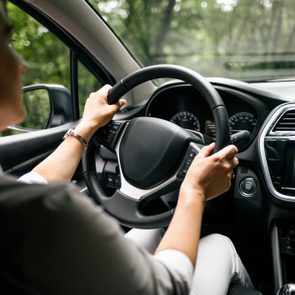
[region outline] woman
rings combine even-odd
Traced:
[[[97,92],[90,95],[86,103],[83,117],[71,135],[67,137],[51,155],[18,181],[4,175],[0,175],[0,232],[1,236],[0,251],[0,285],[7,293],[16,290],[33,294],[208,294],[226,294],[230,282],[235,280],[246,286],[253,286],[231,242],[227,238],[220,235],[207,236],[199,243],[202,215],[206,201],[215,197],[229,189],[231,184],[232,171],[238,164],[236,147],[231,145],[212,155],[214,144],[203,148],[194,160],[180,188],[178,203],[170,225],[158,245],[154,256],[128,239],[124,238],[117,223],[89,200],[82,197],[74,187],[61,183],[69,181],[74,173],[81,158],[85,145],[96,130],[106,124],[126,102],[123,98],[113,105],[108,105],[106,98],[110,86],[105,86]],[[21,122],[24,118],[25,114],[22,102],[22,78],[27,70],[26,64],[9,46],[12,35],[12,28],[6,13],[4,0],[0,0],[0,129]],[[141,235],[154,238],[160,231],[141,232]]]

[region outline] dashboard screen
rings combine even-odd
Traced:
[[[214,121],[210,120],[206,120],[205,123],[204,133],[214,138],[215,138],[216,134],[216,129]]]

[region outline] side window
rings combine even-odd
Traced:
[[[70,89],[71,89],[71,50],[64,43],[45,27],[26,13],[10,2],[9,1],[7,6],[9,16],[14,26],[14,32],[13,41],[11,45],[20,56],[25,60],[28,65],[28,70],[23,80],[24,88],[23,99],[26,112],[26,119],[21,123],[16,126],[9,126],[8,129],[1,132],[0,136],[5,136],[57,126],[73,120],[73,112]],[[97,91],[103,84],[95,76],[77,57],[77,72],[79,107],[80,116],[82,116],[84,108],[85,102],[91,92]]]
[[[52,83],[61,84],[70,89],[70,68],[69,49],[53,34],[46,28],[20,9],[9,2],[8,5],[8,13],[14,26],[14,32],[12,46],[24,59],[28,64],[28,71],[24,78],[24,85],[29,85],[43,83]]]
[[[84,65],[80,62],[78,62],[78,79],[79,99],[79,104],[80,116],[82,116],[84,108],[85,102],[91,92],[94,92],[100,89],[103,85]]]
[[[14,32],[13,41],[11,45],[15,50],[28,64],[28,70],[24,78],[23,82],[25,86],[40,84],[44,85],[53,84],[59,84],[70,90],[70,50],[52,33],[49,30],[13,4],[8,1],[8,13],[14,25]],[[34,91],[28,92],[23,96],[26,109],[27,116],[25,120],[20,126],[33,130],[45,128],[51,114],[49,93],[45,90],[34,89]],[[19,133],[14,127],[2,132],[2,136]]]

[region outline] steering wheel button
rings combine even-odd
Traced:
[[[180,170],[180,171],[178,175],[182,177],[184,177],[186,174],[190,166],[191,162],[187,163],[186,161]]]
[[[105,139],[109,145],[110,143],[111,145],[113,138],[114,140],[114,135],[116,134],[109,132],[111,133],[109,133],[106,135]]]
[[[115,187],[119,188],[121,186],[121,182],[120,175],[117,175],[115,178]]]
[[[114,175],[110,173],[108,173],[107,176],[107,183],[110,185],[114,185],[115,182]]]
[[[107,136],[107,138],[112,140],[114,137],[114,133],[112,133],[110,132]]]

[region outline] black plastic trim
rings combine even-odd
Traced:
[[[71,50],[70,53],[70,63],[71,73],[70,77],[71,83],[72,105],[73,117],[77,119],[80,117],[79,108],[79,100],[78,81],[78,57],[76,53]]]

